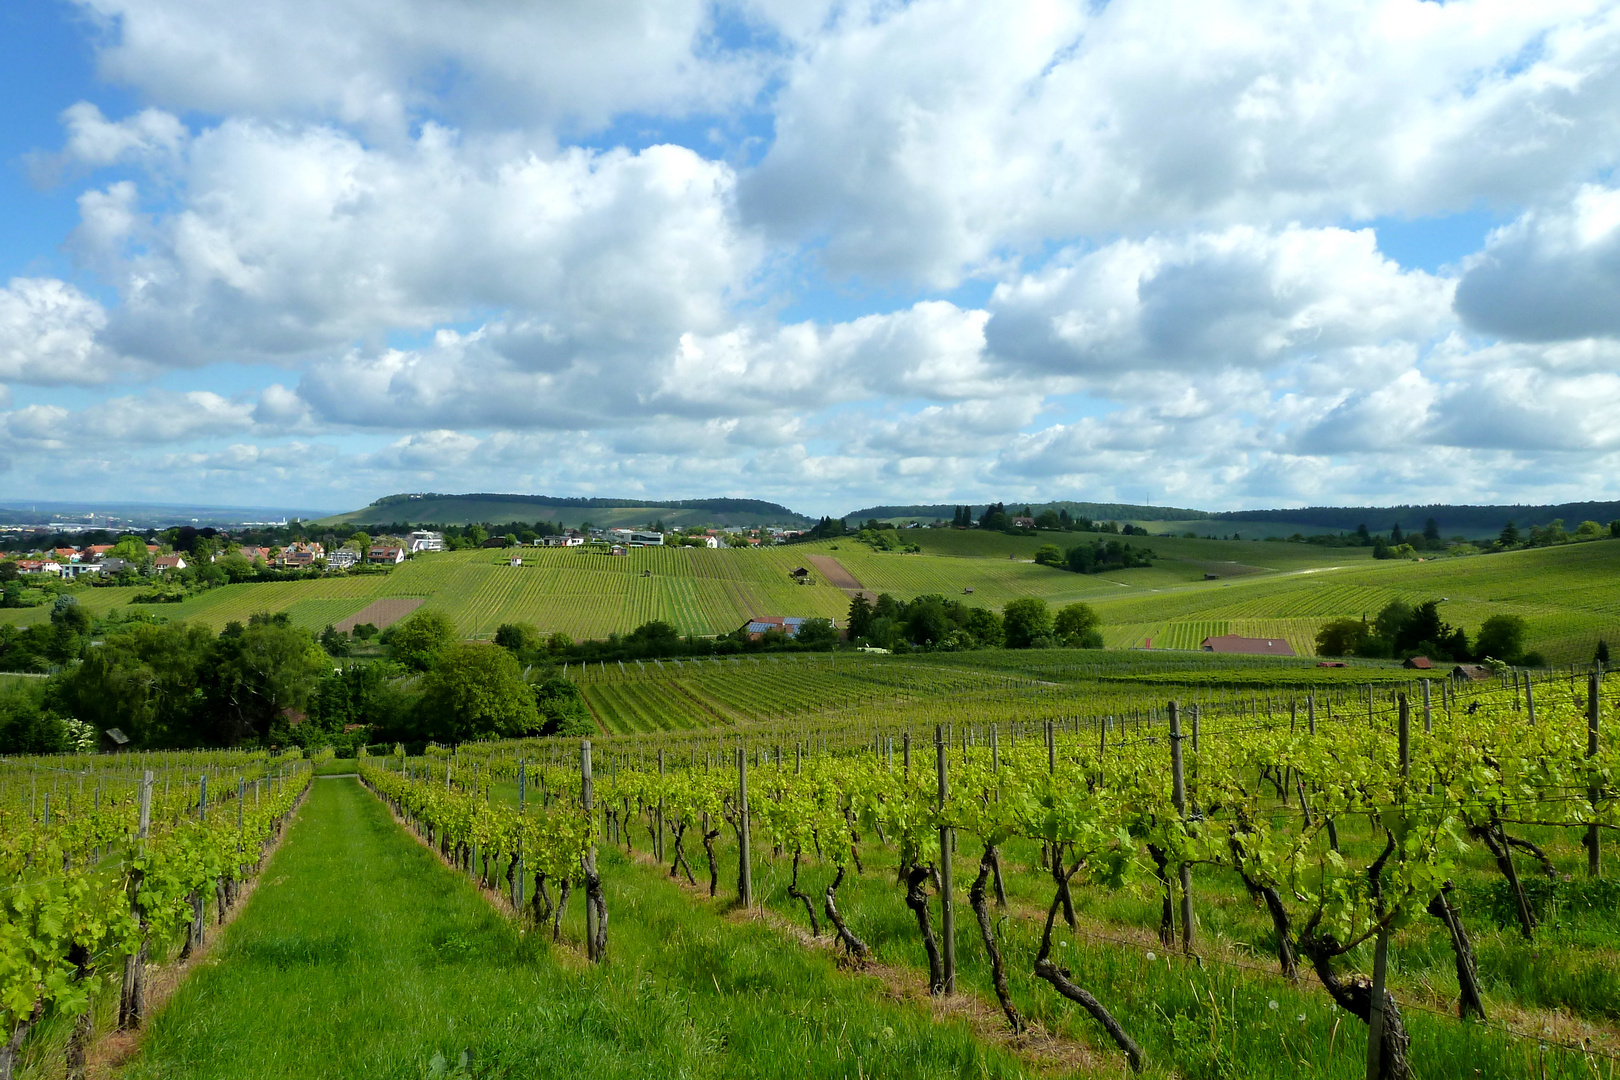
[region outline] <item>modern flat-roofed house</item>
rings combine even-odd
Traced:
[[[650,531],[634,530],[630,534],[627,546],[662,546],[664,542],[664,534]]]
[[[437,552],[444,550],[443,533],[424,530],[418,530],[410,533],[406,539],[410,553],[425,551]]]
[[[584,536],[575,531],[570,531],[561,535],[543,537],[540,542],[544,547],[570,547],[583,546],[586,542]]]
[[[398,565],[404,561],[405,551],[402,547],[384,546],[374,546],[368,550],[367,561],[374,564],[381,564]]]
[[[1278,638],[1253,638],[1232,634],[1206,637],[1201,643],[1201,650],[1222,654],[1229,654],[1292,657],[1296,655],[1293,649],[1285,640]]]
[[[334,550],[327,555],[327,563],[329,568],[340,569],[347,569],[355,565],[360,559],[359,553],[355,549],[345,547]]]
[[[103,572],[103,567],[100,563],[90,562],[76,562],[60,566],[62,577],[68,580],[75,580],[81,576],[99,574]]]

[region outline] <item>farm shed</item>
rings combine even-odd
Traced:
[[[1416,656],[1408,659],[1403,662],[1403,668],[1421,670],[1432,670],[1434,666],[1433,662],[1428,658],[1423,656]]]
[[[1253,638],[1232,634],[1206,637],[1201,643],[1202,650],[1222,654],[1277,656],[1295,656],[1293,649],[1286,641],[1279,638]]]
[[[1450,673],[1453,678],[1471,681],[1482,681],[1491,678],[1490,670],[1482,665],[1465,664],[1454,667]]]

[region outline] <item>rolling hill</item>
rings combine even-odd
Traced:
[[[804,526],[814,524],[812,519],[777,504],[759,500],[724,498],[657,501],[622,498],[580,498],[488,493],[458,494],[417,493],[388,495],[358,510],[325,518],[313,524],[362,526],[398,524],[460,526],[471,524],[546,521],[573,528],[587,521],[595,525],[613,527],[639,526],[662,519],[669,526],[686,527],[696,525],[737,528],[763,525]]]
[[[1490,555],[1417,561],[1373,561],[1366,549],[1324,549],[1302,544],[1153,538],[1159,559],[1151,568],[1084,576],[1033,564],[1033,552],[1047,539],[955,530],[916,530],[922,554],[882,553],[849,539],[753,549],[642,548],[620,558],[582,549],[524,549],[522,567],[510,567],[507,553],[485,550],[423,554],[385,574],[224,586],[173,604],[134,609],[218,628],[258,611],[287,611],[296,624],[316,630],[354,615],[379,600],[413,600],[449,614],[467,637],[488,638],[502,622],[519,621],[581,637],[604,637],[658,617],[697,635],[725,632],[760,614],[845,617],[850,579],[867,593],[887,592],[904,599],[931,592],[998,609],[1019,596],[1037,596],[1056,606],[1083,599],[1103,615],[1105,640],[1113,648],[1195,648],[1207,634],[1235,633],[1286,638],[1301,653],[1310,653],[1316,630],[1327,618],[1371,616],[1392,599],[1443,599],[1441,617],[1472,632],[1492,613],[1521,614],[1530,626],[1530,645],[1556,664],[1589,659],[1599,637],[1620,644],[1620,541],[1611,540]],[[126,606],[138,588],[75,589],[87,609],[99,615]],[[48,620],[48,607],[0,610],[0,621],[26,624]],[[812,568],[807,585],[794,584],[788,573],[799,566]],[[848,579],[829,582],[825,559],[832,559]]]

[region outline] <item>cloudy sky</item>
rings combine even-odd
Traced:
[[[767,497],[815,513],[875,503],[1070,498],[1221,508],[1402,501],[1533,502],[1620,496],[1620,5],[1572,0],[1408,0],[819,3],[815,0],[277,0],[10,0],[0,10],[0,493],[9,498],[175,501],[345,509],[398,490]]]

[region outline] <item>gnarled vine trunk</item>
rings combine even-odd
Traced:
[[[970,905],[975,914],[986,950],[992,964],[992,981],[1000,1004],[1014,1033],[1022,1033],[1025,1024],[1011,999],[1007,983],[1003,958],[997,944],[986,901],[986,885],[993,873],[997,862],[995,847],[986,845],[980,864],[979,872],[969,892]]]
[[[1085,1008],[1103,1027],[1125,1055],[1133,1072],[1141,1072],[1144,1062],[1140,1048],[1111,1014],[1093,995],[1073,982],[1068,969],[1050,960],[1051,934],[1062,897],[1060,893],[1055,895],[1048,911],[1040,949],[1034,964],[1034,974],[1050,984],[1061,995]],[[1065,883],[1073,871],[1059,872]]]
[[[845,868],[840,866],[834,879],[828,886],[825,893],[824,912],[829,921],[834,927],[839,940],[844,946],[849,955],[859,960],[865,960],[870,953],[865,943],[851,932],[838,911],[836,903],[836,893],[844,878]]]
[[[932,929],[928,894],[923,888],[923,883],[929,880],[931,867],[913,867],[907,876],[906,904],[913,912],[917,922],[928,960],[930,993],[936,996],[944,992],[944,973],[943,962],[935,935]]]

